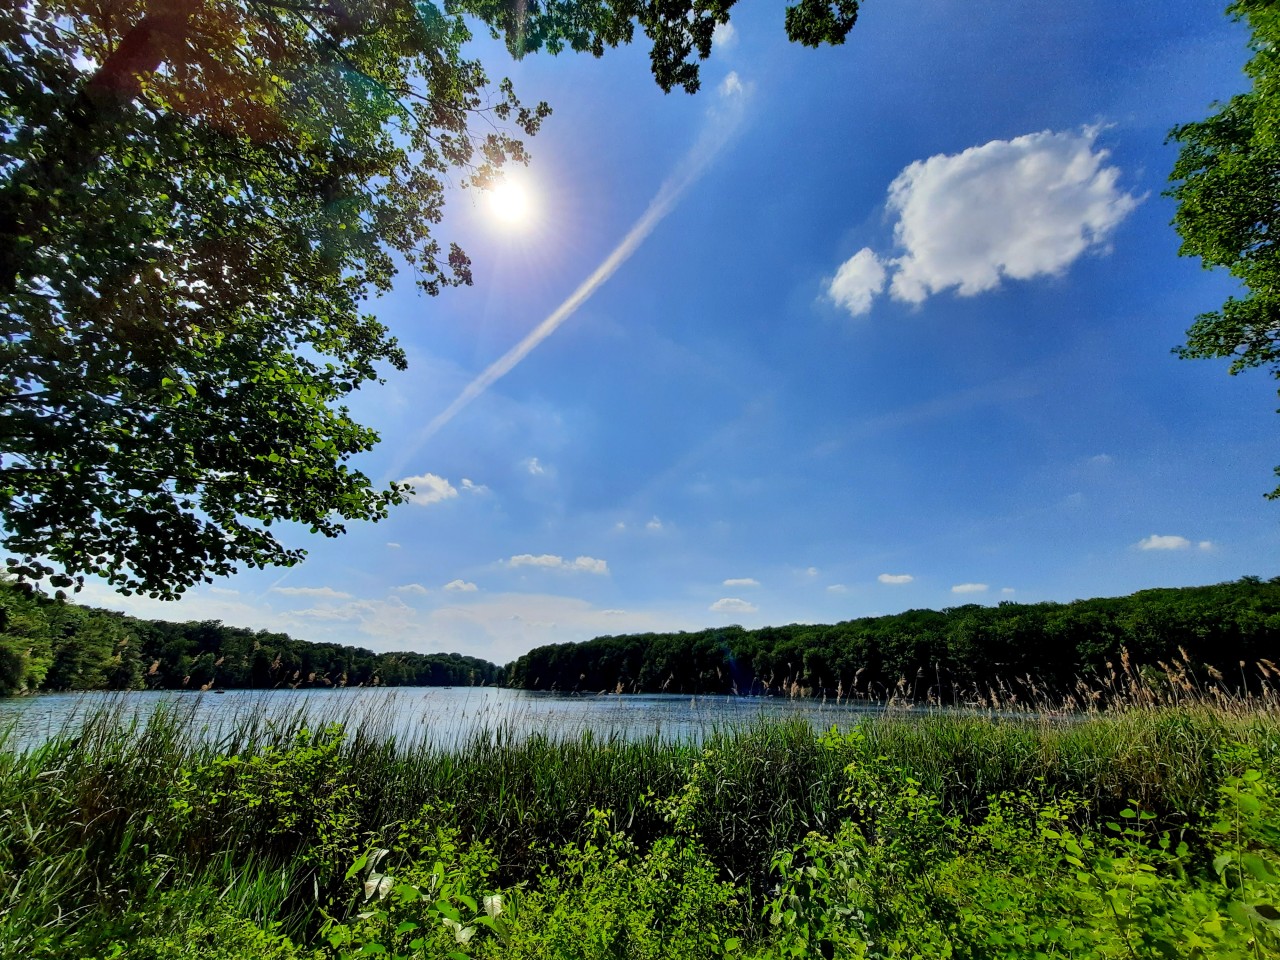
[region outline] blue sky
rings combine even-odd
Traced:
[[[645,46],[590,56],[534,56],[514,65],[494,43],[474,45],[495,76],[510,75],[521,98],[553,105],[523,178],[535,209],[519,228],[495,218],[483,198],[457,190],[441,236],[459,240],[475,262],[476,286],[421,298],[408,276],[374,307],[409,351],[411,370],[357,396],[352,409],[384,439],[359,465],[378,479],[417,478],[418,501],[332,542],[291,535],[311,556],[293,570],[249,571],[165,605],[89,586],[82,599],[152,617],[206,619],[383,649],[455,650],[504,662],[535,645],[623,632],[840,619],[961,603],[1071,599],[1277,573],[1280,506],[1264,500],[1279,453],[1274,382],[1262,372],[1230,378],[1223,363],[1181,361],[1170,353],[1195,315],[1222,302],[1232,282],[1178,256],[1165,180],[1177,152],[1164,135],[1244,87],[1245,31],[1204,2],[1079,3],[869,2],[845,46],[812,51],[785,42],[782,4],[742,4],[704,67],[702,93],[663,95],[650,78]],[[472,383],[562,305],[617,250],[603,283],[509,371],[441,424],[438,419]]]

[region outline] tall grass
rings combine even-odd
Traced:
[[[446,825],[465,841],[484,840],[496,858],[501,884],[536,883],[597,809],[643,848],[671,831],[658,800],[697,786],[688,819],[722,875],[745,891],[744,917],[759,917],[775,852],[799,844],[811,831],[833,834],[848,811],[841,801],[851,767],[911,777],[963,821],[985,817],[989,798],[1007,790],[1048,798],[1072,793],[1080,798],[1079,819],[1097,824],[1134,802],[1166,826],[1185,824],[1211,805],[1224,776],[1218,759],[1229,744],[1246,743],[1268,764],[1280,762],[1280,707],[1261,689],[1245,700],[1167,685],[1118,707],[1120,686],[1111,693],[1113,709],[1059,717],[1040,712],[988,714],[894,710],[864,720],[856,737],[825,737],[802,722],[762,722],[713,730],[698,744],[658,736],[638,738],[581,731],[527,735],[508,722],[448,747],[395,733],[389,716],[346,717],[344,727],[318,726],[302,712],[280,716],[252,710],[215,729],[194,729],[189,709],[175,703],[141,720],[116,707],[101,709],[37,748],[21,749],[12,732],[0,731],[0,957],[90,957],[119,939],[178,930],[219,909],[263,926],[275,923],[300,942],[315,937],[321,916],[344,911],[343,880],[361,850],[389,843],[401,824],[423,817]]]

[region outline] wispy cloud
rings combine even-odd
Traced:
[[[531,457],[523,462],[528,473],[535,476],[541,476],[547,473],[546,467],[540,463],[539,458],[535,457]]]
[[[754,578],[730,578],[723,580],[722,585],[729,587],[760,587],[759,581]]]
[[[664,529],[664,525],[660,518],[655,515],[646,524],[646,529],[651,532],[658,532]]]
[[[580,556],[570,562],[561,556],[548,554],[538,555],[525,554],[512,556],[508,561],[510,567],[531,567],[593,573],[602,575],[609,573],[606,560],[584,556]]]
[[[879,582],[883,584],[896,585],[908,584],[914,581],[914,576],[909,574],[896,574],[882,573],[877,578]]]
[[[480,374],[402,450],[399,463],[407,463],[420,447],[463,409],[516,366],[576,312],[633,254],[673,209],[689,187],[699,179],[741,124],[749,91],[736,73],[731,73],[720,86],[720,96],[708,113],[708,119],[700,138],[663,183],[643,213],[620,242],[576,290],[519,342]]]
[[[708,610],[719,613],[752,613],[757,612],[758,606],[740,598],[722,598],[711,604]]]
[[[732,23],[727,22],[717,24],[712,33],[713,50],[724,51],[731,49],[736,43],[737,35],[736,30]]]
[[[1138,542],[1137,548],[1144,551],[1157,550],[1166,551],[1188,549],[1192,543],[1185,537],[1174,535],[1157,535],[1153,534]]]
[[[477,592],[479,588],[475,583],[462,580],[463,579],[456,579],[444,585],[443,589],[452,592]]]
[[[831,593],[842,594],[848,592],[848,588],[846,585],[839,583],[827,585],[827,591]]]
[[[955,594],[968,594],[985,592],[989,589],[988,584],[982,583],[964,583],[951,586],[951,592]]]
[[[1059,275],[1087,251],[1105,249],[1112,233],[1143,199],[1119,189],[1120,169],[1108,164],[1109,152],[1095,146],[1097,127],[1079,131],[1039,132],[1007,140],[994,140],[956,154],[939,154],[908,165],[889,186],[887,208],[895,218],[894,238],[901,255],[885,258],[864,247],[842,264],[826,287],[827,296],[854,316],[865,314],[886,284],[893,299],[917,305],[932,295],[953,288],[963,297],[997,289],[1005,279],[1018,280]]]
[[[398,586],[394,588],[396,592],[402,593],[422,595],[429,594],[429,589],[422,585],[417,583],[411,583]]]
[[[328,586],[316,587],[290,587],[277,586],[269,588],[271,592],[287,596],[294,596],[329,599],[351,599],[351,594],[336,590]]]

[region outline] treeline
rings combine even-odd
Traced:
[[[898,615],[862,618],[829,625],[794,625],[747,630],[738,625],[695,632],[614,636],[536,648],[507,666],[509,685],[531,690],[770,694],[860,697],[900,696],[916,700],[962,701],[1003,683],[1005,690],[1050,695],[1072,691],[1082,679],[1098,682],[1125,667],[1158,678],[1165,664],[1179,664],[1176,672],[1236,688],[1259,680],[1258,661],[1280,659],[1280,576],[1267,582],[1249,576],[1239,581],[1204,587],[1145,590],[1126,597],[1030,604],[1004,602],[994,607],[971,604],[937,611],[916,609]]]
[[[39,691],[117,689],[188,689],[356,686],[422,686],[498,684],[503,678],[502,668],[488,661],[454,653],[379,653],[353,646],[302,641],[283,633],[228,627],[217,621],[178,623],[134,618],[115,612],[73,604],[26,592],[9,582],[0,581],[0,695]]]

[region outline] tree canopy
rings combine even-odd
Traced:
[[[520,104],[508,80],[492,85],[483,66],[462,51],[477,18],[516,54],[569,49],[594,53],[631,41],[636,23],[651,41],[654,78],[664,89],[695,91],[716,24],[727,22],[732,0],[462,0],[440,6],[420,0],[35,0],[0,9],[0,511],[11,573],[61,587],[98,574],[120,589],[172,598],[193,584],[247,565],[293,564],[304,554],[277,539],[270,527],[288,521],[334,537],[348,520],[377,520],[406,495],[403,485],[379,489],[349,461],[379,440],[375,432],[353,420],[342,398],[406,361],[391,332],[369,311],[367,299],[388,289],[400,263],[412,270],[425,293],[472,281],[466,253],[439,238],[447,177],[483,188],[503,164],[527,160],[522,138],[534,134],[550,109]],[[805,44],[841,43],[857,16],[856,0],[803,0],[785,13],[788,33]]]
[[[1127,667],[1154,680],[1181,674],[1195,682],[1241,686],[1270,681],[1280,624],[1280,577],[1266,582],[1250,576],[1239,581],[1203,587],[1145,590],[1126,597],[1080,600],[1068,604],[1003,602],[994,607],[971,604],[940,610],[910,610],[896,615],[862,618],[834,624],[796,624],[747,630],[734,625],[697,632],[600,637],[586,642],[538,646],[507,666],[507,683],[513,687],[570,691],[772,694],[934,700],[950,703],[987,699],[993,689],[1025,699],[1075,696],[1081,681],[1092,681],[1091,694]]]
[[[1178,203],[1174,223],[1182,238],[1181,254],[1200,258],[1206,268],[1227,268],[1243,285],[1242,295],[1229,297],[1220,309],[1197,316],[1179,353],[1187,358],[1229,358],[1232,375],[1249,368],[1266,367],[1280,379],[1280,251],[1275,234],[1280,227],[1280,48],[1280,9],[1266,0],[1238,0],[1227,9],[1234,18],[1245,20],[1251,29],[1251,58],[1245,68],[1253,87],[1223,104],[1207,119],[1178,126],[1169,136],[1183,145],[1170,178],[1176,183],[1169,193]],[[1280,499],[1280,486],[1268,495]]]

